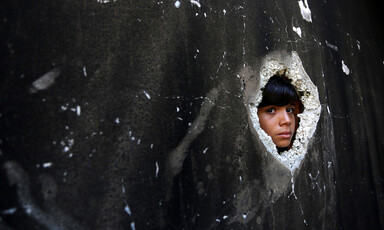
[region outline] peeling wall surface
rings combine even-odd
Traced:
[[[5,0],[0,3],[1,74],[0,79],[0,229],[280,229],[384,229],[384,47],[383,2],[290,0],[262,1],[249,0],[235,1],[188,0],[154,1],[93,0],[41,1]],[[315,129],[302,135],[311,139],[305,146],[305,153],[293,170],[268,151],[255,130],[250,111],[252,101],[265,80],[260,77],[264,59],[271,53],[281,57],[295,54],[317,92],[319,117]]]

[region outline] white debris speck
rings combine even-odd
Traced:
[[[32,209],[31,209],[30,205],[24,205],[23,207],[25,211],[27,214],[31,214],[32,213]]]
[[[153,148],[153,144],[151,144],[150,146],[151,150]]]
[[[217,220],[215,221],[220,223],[220,219],[215,219]]]
[[[327,108],[328,114],[330,114],[330,110],[328,105]]]
[[[78,104],[76,107],[76,112],[77,116],[80,116],[81,114],[81,108]]]
[[[156,179],[158,176],[159,170],[159,166],[157,161],[155,164],[156,166]]]
[[[243,219],[246,219],[248,217],[246,216],[248,215],[244,214],[242,215]]]
[[[179,112],[180,111],[179,107],[176,107],[176,111]]]
[[[148,99],[151,99],[150,95],[145,91],[143,91],[145,95]]]
[[[14,214],[17,210],[17,208],[15,207],[13,208],[12,208],[0,211],[1,214],[5,215],[9,215]]]
[[[223,10],[224,16],[226,14],[226,10],[224,8]]]
[[[328,168],[330,168],[332,164],[332,162],[328,161]]]
[[[356,43],[357,45],[359,51],[361,47],[360,46],[360,41],[356,40]]]
[[[70,158],[74,157],[73,156],[73,153],[69,153],[68,156]]]
[[[303,2],[302,0],[298,1],[302,17],[303,17],[303,19],[309,22],[312,22],[311,15],[311,9],[310,11],[309,6],[307,0],[304,0],[304,3]],[[305,6],[304,4],[305,3]]]
[[[204,16],[207,17],[207,15],[208,14],[204,13]]]
[[[330,48],[335,49],[333,50],[338,51],[338,47],[334,45],[330,44],[326,39],[325,43],[326,41],[326,46],[328,46]]]
[[[131,229],[134,230],[135,230],[135,223],[133,221],[131,224]]]
[[[118,0],[97,0],[98,3],[106,3],[115,2]]]
[[[242,182],[242,176],[239,176],[239,181]]]
[[[177,117],[178,120],[182,121],[184,120],[180,117]]]
[[[61,109],[62,110],[64,111],[68,109],[68,107],[67,106],[63,106],[62,104]]]
[[[86,66],[83,66],[83,74],[86,78],[87,76]]]
[[[68,152],[70,148],[67,146],[65,146],[63,150],[63,152]]]
[[[51,162],[45,162],[47,163],[43,163],[42,166],[43,168],[47,168],[52,166],[54,164]]]
[[[130,207],[127,205],[129,204],[127,204],[124,209],[127,214],[130,215],[132,214],[131,211]]]
[[[33,82],[32,85],[29,90],[30,93],[35,93],[40,90],[44,90],[47,89],[55,83],[55,79],[60,75],[60,70],[57,68],[54,69],[48,72]]]
[[[180,1],[176,1],[174,4],[175,7],[178,8],[179,8],[181,4]]]
[[[293,31],[297,33],[301,38],[302,36],[302,32],[300,27],[293,27]]]
[[[190,0],[191,3],[199,7],[200,9],[201,5],[200,2],[196,0]]]
[[[118,124],[120,123],[118,116],[115,120],[115,123]]]
[[[224,214],[223,219],[227,219],[229,217],[225,215]]]
[[[349,69],[345,64],[343,60],[342,61],[342,69],[345,74],[348,75],[350,74],[350,70]]]
[[[208,147],[203,150],[203,154],[205,154],[209,148]]]

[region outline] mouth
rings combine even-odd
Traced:
[[[282,138],[287,138],[287,139],[291,138],[292,134],[292,132],[290,131],[286,131],[282,132],[277,134],[277,135]]]

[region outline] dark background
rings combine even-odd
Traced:
[[[112,1],[108,3],[93,1],[29,1],[16,0],[0,2],[1,69],[0,73],[0,229],[172,229],[384,229],[384,118],[384,96],[383,1],[308,1],[313,23],[303,20],[297,1],[202,1],[200,7],[185,0],[176,8],[173,1]],[[318,87],[322,111],[312,144],[294,181],[294,194],[291,184],[275,199],[268,186],[271,181],[279,181],[279,175],[266,176],[265,152],[251,132],[243,99],[243,81],[237,76],[245,66],[252,68],[268,53],[277,50],[296,51],[313,83]],[[52,70],[60,70],[53,86],[31,94],[30,89],[34,81]],[[181,171],[172,172],[169,159],[173,152],[182,154]],[[301,38],[292,30],[293,26],[302,28]],[[342,60],[351,71],[347,76],[342,69]],[[202,131],[187,130],[199,123]],[[210,100],[215,105],[204,111]],[[45,162],[52,162],[52,167],[42,167]],[[75,112],[78,105],[81,109],[80,116]],[[205,117],[201,123],[198,117]]]

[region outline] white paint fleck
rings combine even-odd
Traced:
[[[131,224],[131,229],[134,230],[135,230],[135,223],[133,221]]]
[[[328,105],[327,108],[328,114],[330,114],[330,110]]]
[[[159,166],[157,160],[155,164],[156,166],[156,179],[158,176],[159,170]]]
[[[223,219],[227,219],[228,217],[229,216],[225,215],[224,214]]]
[[[248,215],[244,214],[242,215],[243,219],[246,219],[248,217],[246,216]]]
[[[151,143],[150,148],[153,149],[153,144],[152,145]]]
[[[33,82],[29,90],[30,93],[35,93],[38,91],[47,89],[55,83],[55,79],[59,77],[60,73],[60,70],[57,68],[55,68],[50,71],[46,73],[42,76]]]
[[[176,1],[174,4],[175,7],[178,8],[179,8],[181,4],[180,1]]]
[[[360,41],[356,40],[356,42],[359,52],[360,50],[361,47],[360,46]]]
[[[207,15],[208,14],[204,13],[204,17],[207,17]]]
[[[180,111],[179,107],[176,107],[176,112],[179,112]]]
[[[63,150],[63,152],[68,152],[70,148],[67,146],[65,146]]]
[[[350,74],[350,70],[349,69],[345,64],[343,60],[342,61],[342,69],[345,74],[348,75]]]
[[[220,223],[220,219],[216,219],[216,222]]]
[[[120,123],[118,116],[115,120],[115,123],[118,124]]]
[[[69,153],[68,156],[70,158],[74,157],[73,156],[73,153]]]
[[[84,77],[87,77],[87,73],[86,66],[83,66],[83,73]]]
[[[132,215],[130,207],[129,207],[127,203],[124,209],[125,211],[128,215]]]
[[[106,3],[115,2],[118,0],[97,0],[98,3],[104,3],[105,4]]]
[[[293,31],[297,33],[301,38],[302,36],[302,32],[300,27],[293,27]]]
[[[333,50],[338,51],[338,47],[334,45],[330,44],[326,39],[325,43],[326,41],[326,46],[328,46],[330,48],[335,49]]]
[[[200,9],[201,5],[200,2],[197,0],[190,0],[190,2],[194,5],[198,6]]]
[[[239,181],[242,182],[242,176],[239,176]]]
[[[0,211],[1,214],[5,215],[9,215],[14,214],[17,210],[17,209],[15,206],[14,208],[10,208],[5,210]]]
[[[328,161],[328,167],[329,169],[332,165],[332,162]]]
[[[306,20],[308,22],[312,22],[311,15],[311,9],[310,11],[309,6],[307,0],[304,0],[304,3],[303,2],[302,0],[298,1],[298,3],[300,8],[301,14],[304,20]],[[305,6],[304,4],[305,3]]]
[[[148,99],[151,99],[150,95],[145,91],[143,91],[145,95]]]
[[[78,104],[76,107],[76,112],[77,116],[80,116],[81,114],[81,108]]]
[[[223,9],[223,14],[226,15],[226,11],[227,10]]]
[[[180,117],[177,117],[178,120],[182,121],[184,120]]]
[[[42,167],[45,168],[52,167],[53,163],[51,162],[46,162],[42,164]]]
[[[208,147],[203,150],[203,154],[205,154],[209,148]]]

